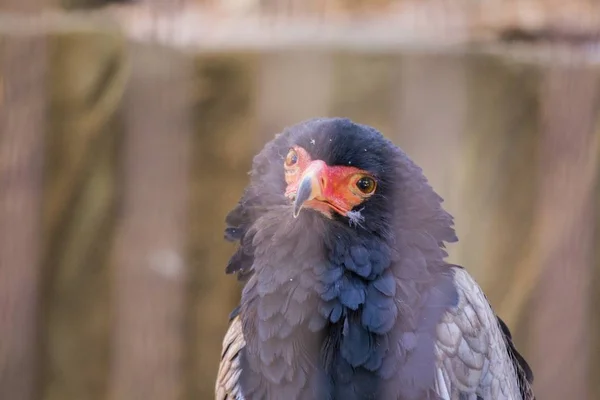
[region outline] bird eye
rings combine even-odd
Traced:
[[[298,156],[297,152],[293,149],[291,149],[288,153],[285,160],[285,164],[287,167],[291,167],[295,165],[298,161]]]
[[[373,193],[376,187],[376,183],[374,179],[370,177],[366,176],[361,178],[356,182],[356,185],[361,192],[365,194],[369,194]]]

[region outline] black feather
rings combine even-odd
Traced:
[[[445,311],[456,304],[458,297],[449,267],[444,261],[444,243],[457,241],[452,218],[441,206],[442,199],[431,188],[420,169],[399,149],[373,128],[339,118],[310,120],[291,127],[275,137],[254,159],[249,184],[238,204],[226,217],[225,238],[240,244],[225,270],[245,280],[240,309],[246,346],[240,354],[242,372],[240,382],[245,398],[346,399],[438,399],[433,390],[436,326]],[[294,219],[292,204],[286,197],[283,162],[290,146],[302,146],[314,160],[319,159],[330,165],[350,165],[370,172],[378,180],[376,193],[360,205],[361,223],[356,224],[337,213],[332,221],[311,209],[304,209]],[[528,380],[531,371],[515,349],[514,358],[522,365]],[[510,347],[514,350],[509,332],[505,331]]]
[[[526,398],[525,388],[527,387],[526,383],[532,384],[534,380],[534,377],[532,369],[524,358],[517,350],[512,340],[512,335],[508,327],[500,317],[497,317],[498,322],[505,337],[505,339],[514,362],[519,381],[519,386],[521,389],[523,398]]]

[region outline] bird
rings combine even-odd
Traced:
[[[239,201],[226,217],[225,239],[238,244],[224,271],[237,276],[242,285],[239,303],[231,313],[224,338],[215,387],[216,400],[285,399],[534,400],[532,370],[515,345],[509,328],[493,309],[480,286],[463,266],[448,263],[446,245],[458,241],[452,216],[442,207],[443,200],[433,189],[421,169],[407,154],[375,128],[339,116],[307,119],[282,130],[253,158],[249,181]]]

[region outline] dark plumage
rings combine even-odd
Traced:
[[[442,199],[432,190],[418,166],[375,129],[343,119],[315,119],[298,124],[280,133],[254,159],[250,182],[236,208],[227,217],[226,239],[240,242],[227,267],[227,273],[235,273],[245,282],[240,305],[232,315],[232,322],[223,344],[223,354],[216,386],[217,399],[231,399],[533,399],[530,368],[513,346],[508,328],[494,314],[479,287],[463,268],[445,263],[444,243],[457,241],[451,216],[441,208]],[[315,199],[303,203],[311,190],[319,193]],[[301,211],[294,217],[294,205]]]

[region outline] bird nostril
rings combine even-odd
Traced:
[[[326,181],[324,177],[321,177],[320,182],[323,189],[326,187]]]

